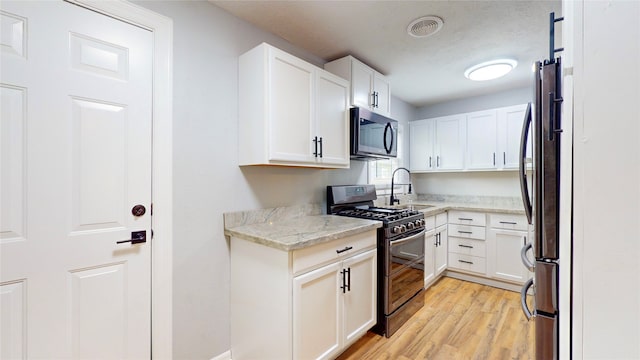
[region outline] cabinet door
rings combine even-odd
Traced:
[[[519,164],[519,158],[521,135],[526,109],[526,104],[498,109],[500,149],[499,157],[500,161],[499,165],[503,168],[518,168]],[[531,151],[531,142],[527,142],[527,157],[530,157]],[[529,139],[533,138],[530,134]]]
[[[464,168],[464,135],[465,115],[456,115],[454,116],[449,116],[436,119],[436,168],[442,170],[459,170]]]
[[[489,252],[488,263],[490,276],[501,279],[520,283],[524,283],[528,277],[528,271],[522,263],[520,256],[520,251],[525,244],[527,232],[523,231],[518,231],[494,229],[489,229]]]
[[[372,97],[372,84],[373,70],[367,66],[357,61],[352,61],[352,80],[351,82],[352,102],[354,106],[362,107],[367,109],[371,109],[373,104]]]
[[[341,348],[342,331],[341,312],[342,291],[340,287],[342,280],[340,263],[334,263],[294,278],[293,283],[293,359],[308,359],[333,358]]]
[[[437,229],[435,233],[439,233],[439,241],[438,245],[435,249],[435,276],[440,275],[447,267],[448,238],[446,226],[442,226]]]
[[[343,312],[344,316],[344,322],[345,346],[354,341],[375,325],[376,321],[377,299],[377,271],[376,260],[377,248],[345,260],[343,264],[343,269],[348,271],[347,280],[348,288],[344,294],[344,308]],[[324,308],[320,307],[319,312],[324,312]]]
[[[373,110],[378,113],[385,116],[390,117],[390,83],[385,77],[378,73],[374,71],[373,80],[373,92],[377,95],[375,101],[375,105]]]
[[[467,169],[493,169],[497,168],[498,161],[502,162],[502,153],[498,160],[497,147],[497,118],[495,109],[467,114],[466,126],[467,150],[466,148]]]
[[[425,235],[425,251],[424,268],[425,276],[424,280],[425,284],[425,288],[429,285],[434,281],[436,275],[435,270],[435,257],[436,239],[436,234],[435,230],[430,230]]]
[[[435,166],[434,147],[434,121],[430,120],[422,120],[418,121],[410,122],[410,168],[412,172],[417,171],[426,171],[433,170]]]
[[[314,81],[314,66],[277,49],[270,49],[269,65],[270,73],[270,87],[268,95],[270,99],[269,128],[269,160],[276,161],[289,161],[299,163],[311,162],[315,163],[315,159],[312,153],[313,137],[311,125],[312,121],[312,93]]]
[[[348,110],[349,82],[339,77],[324,71],[318,71],[316,80],[315,113],[316,136],[323,141],[318,146],[318,151],[322,150],[322,157],[317,160],[324,164],[349,166],[349,117]]]

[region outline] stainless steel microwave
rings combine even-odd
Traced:
[[[393,158],[397,157],[397,143],[398,123],[397,121],[375,113],[363,108],[354,107],[350,109],[351,137],[351,159],[362,160],[372,160],[384,158]]]

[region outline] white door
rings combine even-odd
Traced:
[[[2,1],[1,24],[2,28],[1,109],[1,235],[0,324],[2,328],[1,358],[46,358],[137,359],[150,358],[150,242],[135,244],[116,242],[131,238],[132,231],[145,231],[149,240],[151,229],[151,98],[152,34],[148,31],[64,2]],[[131,210],[136,204],[146,207],[145,215],[134,216]]]
[[[319,269],[297,276],[293,280],[293,359],[322,359],[334,357],[342,345],[342,291],[340,287],[342,283],[341,268],[341,262],[327,265]]]
[[[435,251],[437,238],[434,229],[428,231],[425,235],[425,245],[424,268],[424,277],[425,289],[432,283],[435,278]]]
[[[314,69],[312,65],[289,54],[274,48],[270,48],[269,66],[270,72],[270,87],[268,95],[271,99],[270,128],[270,152],[269,160],[288,161],[299,163],[316,163],[313,154],[313,139],[315,135],[311,126],[313,116],[312,109],[312,98],[314,79]]]
[[[375,105],[374,111],[385,116],[390,117],[390,84],[386,78],[374,71],[373,80],[373,87],[376,94]]]
[[[376,258],[377,250],[375,249],[352,257],[344,261],[342,270],[347,269],[347,280],[349,285],[344,294],[344,307],[343,311],[344,317],[344,327],[345,345],[353,342],[362,335],[376,323],[377,299],[377,265]]]
[[[351,88],[353,105],[367,109],[372,109],[373,104],[371,91],[372,85],[372,77],[373,71],[365,65],[357,61],[353,60],[351,64],[352,68],[352,75]]]
[[[501,145],[500,164],[505,168],[518,168],[519,164],[520,148],[521,135],[527,104],[498,109],[499,126]],[[527,157],[530,157],[531,151],[531,145],[530,140],[527,144]],[[529,139],[533,136],[529,134]]]
[[[458,170],[463,168],[464,164],[464,157],[463,146],[465,141],[464,137],[465,133],[465,115],[455,115],[439,118],[436,121],[436,168],[446,170]]]
[[[323,156],[318,160],[324,164],[348,166],[350,161],[349,152],[349,82],[333,74],[323,71],[317,71],[318,75],[316,78],[316,92],[315,111],[316,133],[321,142],[318,150]]]
[[[435,136],[434,131],[434,121],[430,120],[420,120],[418,121],[410,122],[410,168],[412,172],[417,171],[426,171],[434,169],[435,165],[434,148],[434,140]]]
[[[439,234],[438,239],[438,245],[435,249],[435,276],[437,276],[443,272],[447,268],[448,240],[448,232],[446,226],[442,226],[435,230]]]
[[[467,160],[466,165],[467,169],[496,169],[498,161],[502,162],[502,154],[500,154],[500,159],[497,159],[497,118],[495,109],[467,114],[466,128],[467,132]]]

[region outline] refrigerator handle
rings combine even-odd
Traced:
[[[531,272],[534,272],[535,265],[530,261],[526,254],[528,250],[532,249],[532,243],[527,243],[527,244],[523,246],[520,253],[522,262],[525,267]]]
[[[529,196],[528,186],[526,172],[526,147],[529,134],[529,130],[532,119],[531,103],[528,103],[526,111],[525,119],[522,130],[521,137],[519,160],[519,173],[521,193],[527,218],[529,224],[532,224],[532,207],[531,200]]]
[[[527,319],[528,320],[532,320],[530,319],[534,316],[532,312],[530,311],[526,302],[526,299],[527,293],[529,289],[533,284],[533,278],[530,278],[524,285],[521,290],[521,306],[524,314]]]

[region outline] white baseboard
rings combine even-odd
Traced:
[[[231,360],[231,350],[227,350],[226,352],[222,353],[215,357],[210,360]]]
[[[447,270],[444,275],[450,277],[458,279],[477,283],[502,289],[516,292],[520,292],[522,285],[510,283],[492,279],[487,278],[480,276]]]

